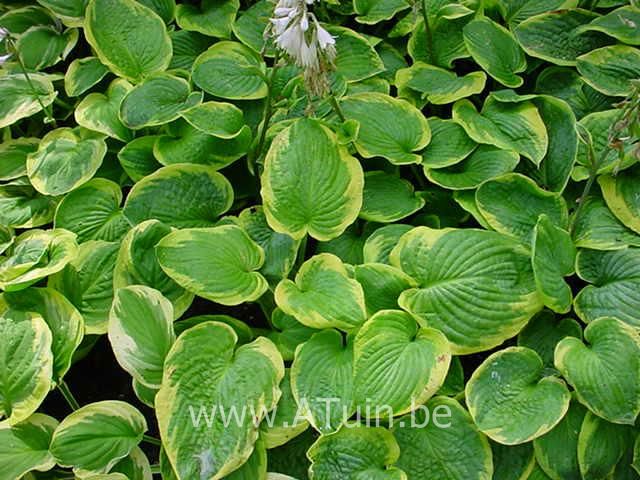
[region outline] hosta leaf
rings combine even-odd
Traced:
[[[335,46],[337,53],[335,60],[336,72],[349,82],[357,82],[374,76],[384,71],[385,69],[383,61],[365,36],[348,28],[333,26],[327,26],[328,32],[336,38],[336,42]]]
[[[66,25],[73,26],[81,26],[85,10],[88,0],[38,0],[38,3],[49,9],[65,22]]]
[[[175,14],[176,6],[176,0],[135,0],[153,10],[157,14],[168,24],[173,20]]]
[[[237,343],[240,345],[248,343],[255,339],[256,336],[250,327],[245,323],[233,317],[226,315],[213,315],[205,314],[180,320],[174,323],[173,325],[176,335],[178,336],[183,332],[199,324],[213,321],[226,324],[234,330],[238,338]]]
[[[0,143],[0,181],[6,181],[15,179],[27,175],[26,164],[27,155],[37,150],[40,139],[32,138],[19,138]]]
[[[354,223],[346,229],[344,233],[332,240],[325,242],[319,242],[314,253],[330,253],[336,256],[346,263],[354,265],[362,263],[363,259],[363,255],[362,251],[366,235],[372,230],[372,223],[367,223],[360,229],[358,223]]]
[[[165,362],[165,371],[160,391],[156,398],[156,413],[164,447],[178,478],[184,480],[195,478],[219,479],[225,477],[245,462],[250,455],[258,434],[258,424],[267,412],[275,407],[281,393],[278,386],[284,375],[284,366],[281,358],[273,343],[262,337],[249,344],[241,346],[234,351],[237,337],[230,327],[216,322],[206,322],[184,332],[175,343]],[[232,411],[246,412],[240,421],[232,421],[225,425],[221,417]],[[197,425],[191,418],[198,419]]]
[[[493,469],[491,448],[487,439],[475,426],[469,414],[456,400],[440,396],[432,399],[424,405],[419,406],[417,411],[396,421],[392,431],[400,448],[400,456],[395,465],[407,473],[407,480],[416,480],[424,478],[455,480],[491,480]],[[426,411],[430,412],[433,418],[428,418]]]
[[[586,198],[582,209],[574,220],[573,233],[574,242],[577,247],[598,250],[615,250],[625,248],[629,246],[640,247],[640,236],[620,222],[607,206],[602,197],[593,195]]]
[[[432,168],[438,168],[450,166],[460,162],[465,158],[476,148],[477,144],[469,138],[462,126],[449,119],[441,119],[437,117],[430,117],[428,120],[432,134],[432,138],[430,142],[422,153],[423,160],[422,163],[425,167]]]
[[[476,200],[479,211],[490,226],[497,231],[518,238],[526,244],[530,244],[536,224],[541,213],[547,215],[551,224],[565,229],[568,224],[568,211],[565,201],[560,194],[544,191],[528,178],[519,174],[510,174],[488,181],[479,187],[476,193]]]
[[[410,4],[404,0],[354,0],[354,9],[357,14],[356,21],[363,24],[374,24],[393,18],[395,14],[410,7]]]
[[[369,404],[374,410],[373,416],[386,418],[407,413],[422,404],[438,390],[443,383],[450,365],[451,357],[448,343],[445,336],[439,331],[434,329],[419,327],[413,317],[407,313],[395,310],[384,310],[377,313],[366,322],[356,335],[354,342],[354,403],[361,412]]]
[[[176,319],[183,314],[192,302],[194,295],[180,286],[163,271],[156,257],[155,246],[160,240],[172,231],[170,227],[156,220],[150,220],[141,223],[130,230],[124,238],[121,244],[113,274],[113,284],[115,289],[133,285],[145,285],[156,289],[172,302]]]
[[[95,173],[101,165],[107,150],[104,140],[97,138],[83,138],[76,132],[68,128],[61,128],[50,132],[41,140],[38,151],[29,155],[27,162],[27,169],[30,181],[36,190],[46,195],[60,195],[68,192],[88,181]]]
[[[52,336],[49,328],[40,315],[33,313],[27,313],[11,310],[7,310],[0,315],[0,336],[4,339],[0,345],[0,371],[3,381],[0,385],[0,432],[5,428],[23,421],[31,416],[38,408],[49,392],[51,387],[53,357],[51,352]]]
[[[0,254],[4,253],[8,248],[12,245],[15,238],[13,229],[2,225],[0,227]]]
[[[264,210],[268,223],[275,231],[288,234],[295,239],[302,238],[306,233],[319,240],[325,241],[337,237],[356,219],[362,204],[363,174],[359,162],[337,143],[335,134],[315,120],[301,119],[280,133],[273,141],[265,159],[261,194],[264,204]]]
[[[587,32],[581,33],[581,27],[589,23],[597,17],[596,13],[581,9],[561,9],[531,17],[519,24],[514,31],[516,38],[527,54],[558,65],[575,66],[577,57],[592,50],[611,43],[610,39],[598,32]]]
[[[182,113],[181,116],[191,125],[195,128],[204,133],[225,139],[235,138],[241,133],[245,123],[242,110],[230,103],[210,101],[194,107]]]
[[[6,479],[15,479],[22,478],[27,473],[34,470],[47,470],[55,466],[55,461],[49,450],[52,435],[58,424],[57,420],[44,414],[36,413],[27,419],[9,428],[0,429],[0,475]]]
[[[640,249],[629,248],[620,250],[604,252],[593,250],[580,250],[577,257],[576,268],[578,275],[584,280],[592,284],[585,287],[579,292],[574,301],[574,308],[577,315],[587,323],[599,318],[612,316],[635,327],[640,326]]]
[[[0,76],[0,129],[13,124],[23,118],[29,117],[42,110],[42,105],[46,107],[53,103],[57,93],[54,90],[53,85],[47,75],[35,74],[29,74],[29,79],[33,88],[22,74],[13,74]]]
[[[628,228],[640,234],[640,186],[638,182],[640,178],[640,168],[636,167],[623,171],[615,176],[605,175],[598,177],[598,181],[600,185],[603,195],[608,207],[618,219],[621,222]]]
[[[354,277],[361,285],[364,292],[367,311],[370,315],[382,310],[397,309],[397,301],[401,293],[405,290],[415,286],[413,279],[400,270],[387,264],[377,263],[368,263],[354,266]]]
[[[563,418],[569,407],[570,394],[563,382],[555,377],[543,376],[543,362],[534,351],[524,347],[510,347],[490,355],[473,374],[466,386],[466,397],[470,412],[480,430],[495,441],[507,445],[521,444],[547,433]]]
[[[279,308],[275,308],[271,317],[271,322],[273,329],[268,336],[276,345],[282,356],[285,361],[290,361],[294,359],[294,355],[297,347],[308,340],[317,330],[306,326],[300,323],[292,316],[286,314]]]
[[[112,473],[122,473],[130,480],[152,480],[153,476],[151,472],[151,467],[148,459],[144,452],[139,447],[135,447],[128,456],[118,462],[112,469]]]
[[[566,415],[553,429],[544,435],[535,439],[533,443],[537,462],[550,478],[560,480],[582,480],[577,455],[579,435],[587,409],[575,400],[571,402]]]
[[[16,43],[16,49],[21,60],[25,67],[30,70],[42,70],[52,66],[63,60],[70,52],[78,41],[78,29],[69,29],[63,32],[51,26],[35,26],[20,35]]]
[[[63,229],[54,229],[52,230],[27,230],[16,238],[11,248],[5,253],[5,257],[0,262],[0,287],[6,291],[21,290],[42,279],[63,269],[76,255],[77,246],[75,240],[75,235]]]
[[[126,144],[118,153],[118,159],[123,169],[131,179],[135,182],[142,180],[146,176],[151,174],[163,166],[155,159],[153,152],[154,146],[159,137],[153,135],[149,136],[139,137]]]
[[[384,94],[374,93],[363,93],[341,99],[340,104],[346,118],[356,120],[360,125],[359,133],[355,144],[359,153],[366,158],[380,156],[386,158],[392,163],[401,164],[421,163],[421,157],[413,152],[423,148],[430,142],[431,134],[427,120],[417,108],[403,100],[394,98]]]
[[[79,246],[77,253],[70,263],[61,271],[49,277],[48,286],[60,292],[73,303],[85,319],[86,334],[102,334],[107,332],[108,315],[113,296],[113,271],[119,246],[117,242],[93,241],[86,242]]]
[[[431,43],[431,47],[427,43],[427,36],[424,25],[424,21],[419,21],[416,25],[411,27],[412,35],[409,40],[408,47],[408,52],[414,61],[421,61],[444,68],[452,68],[454,61],[461,58],[465,58],[470,56],[465,45],[463,37],[463,27],[471,20],[471,16],[466,16],[455,19],[448,19],[444,17],[440,17],[430,21]]]
[[[282,395],[278,403],[275,413],[271,422],[262,422],[260,429],[260,436],[267,448],[271,449],[285,444],[290,440],[306,430],[309,426],[308,422],[299,418],[299,408],[292,392],[291,384],[290,369],[286,369],[284,377],[280,385]]]
[[[633,425],[640,410],[640,338],[633,328],[613,318],[601,318],[590,323],[584,331],[584,336],[588,346],[578,339],[571,337],[564,338],[555,349],[555,366],[574,388],[581,402],[587,406],[592,412],[610,422]]]
[[[164,71],[170,63],[172,54],[172,45],[164,23],[160,17],[148,8],[133,0],[91,0],[87,8],[84,31],[88,42],[96,53],[101,62],[117,75],[136,83],[151,74]]]
[[[112,181],[101,178],[95,178],[69,193],[60,203],[56,211],[55,222],[56,228],[64,228],[76,234],[79,243],[89,240],[117,241],[123,237],[131,226],[124,216],[120,207],[122,199],[122,193],[119,186]]]
[[[469,100],[461,100],[455,103],[453,109],[453,119],[464,128],[468,136],[478,143],[489,144],[505,150],[513,150],[531,160],[534,164],[539,165],[547,153],[548,143],[548,134],[543,121],[535,105],[531,102],[511,103],[502,103],[489,96],[480,114]]]
[[[364,296],[362,288],[358,282],[350,278],[344,265],[339,258],[331,254],[325,253],[314,256],[305,262],[296,275],[295,282],[285,279],[280,282],[275,291],[276,304],[286,313],[293,316],[301,323],[313,328],[338,328],[349,331],[359,327],[366,319]]]
[[[576,249],[569,233],[565,230],[555,225],[546,214],[541,214],[534,228],[532,246],[532,263],[535,280],[545,306],[559,313],[566,313],[570,311],[572,304],[572,292],[570,287],[563,278],[573,274],[575,270]]]
[[[311,447],[307,454],[312,463],[309,471],[310,477],[316,480],[341,480],[345,478],[376,480],[406,480],[406,474],[398,468],[389,466],[395,463],[398,459],[400,452],[398,445],[391,432],[381,427],[367,427],[359,425],[353,425],[344,427],[334,434],[320,437]]]
[[[33,188],[29,183],[27,177],[22,177],[26,180],[20,184],[8,184],[0,185],[0,224],[12,227],[19,228],[38,227],[49,223],[53,220],[54,214],[58,202],[57,198],[42,195]]]
[[[142,439],[143,434],[147,429],[147,424],[143,415],[135,408],[129,404],[121,401],[103,401],[89,404],[72,413],[63,420],[54,433],[50,450],[59,465],[96,473],[106,473],[121,459],[127,456],[131,451]]]
[[[572,8],[577,7],[578,0],[498,0],[498,7],[504,19],[510,24],[517,24],[529,18],[539,14],[551,11],[559,10],[563,8]]]
[[[236,305],[244,302],[257,300],[269,286],[261,274],[257,272],[264,262],[264,252],[241,228],[234,225],[224,225],[220,227],[188,229],[173,232],[163,238],[156,246],[157,259],[165,273],[181,286],[201,297],[227,305]],[[217,272],[213,277],[210,272]]]
[[[402,236],[413,228],[411,225],[397,224],[391,224],[383,227],[379,228],[367,238],[363,247],[363,263],[376,263],[389,264],[389,254],[396,245]]]
[[[510,31],[486,17],[482,17],[473,20],[466,25],[463,30],[464,41],[467,49],[476,63],[482,67],[489,75],[507,87],[517,88],[523,84],[523,79],[516,74],[525,71],[527,66],[526,57]]]
[[[52,377],[55,382],[59,381],[70,368],[74,354],[83,339],[84,331],[84,320],[78,311],[69,300],[55,290],[48,288],[30,288],[16,292],[5,292],[0,299],[0,311],[8,308],[14,311],[29,312],[34,312],[41,316],[51,331],[52,339],[51,349],[53,356],[53,366]]]
[[[425,200],[414,192],[411,183],[394,175],[390,175],[382,171],[372,171],[366,173],[363,194],[363,204],[359,216],[366,220],[387,223],[398,221],[420,210],[425,205]]]
[[[592,30],[602,32],[624,43],[632,45],[640,45],[640,32],[637,27],[640,23],[640,10],[637,6],[631,5],[627,5],[612,11],[600,17],[596,18],[588,24],[582,27],[582,31]]]
[[[299,408],[299,415],[305,417],[315,429],[325,434],[336,431],[353,414],[355,407],[353,400],[353,342],[349,339],[345,340],[339,331],[328,329],[315,334],[308,340],[296,349],[296,354],[291,369],[291,389]]]
[[[172,305],[160,292],[152,288],[144,286],[130,286],[116,290],[109,318],[108,335],[115,357],[124,370],[131,374],[133,378],[149,388],[159,388],[162,382],[163,366],[165,358],[175,340],[173,325],[174,314]]]
[[[524,329],[518,334],[518,346],[526,347],[535,351],[543,361],[546,367],[553,367],[554,357],[554,351],[558,342],[564,338],[569,336],[578,338],[582,338],[582,328],[578,322],[569,318],[561,319],[557,319],[552,312],[545,310],[533,317]]]
[[[175,30],[169,33],[173,47],[173,56],[169,68],[170,70],[179,69],[190,71],[196,58],[208,48],[211,44],[210,38],[196,32],[192,32],[185,30]]]
[[[495,442],[491,442],[491,448],[493,455],[494,474],[493,478],[497,479],[512,480],[517,480],[528,479],[536,464],[532,443],[528,443],[512,446],[503,445]]]
[[[486,75],[482,72],[474,72],[458,77],[454,72],[421,62],[416,62],[409,68],[398,70],[396,77],[396,86],[405,87],[420,93],[422,98],[433,104],[444,104],[451,103],[463,98],[482,92],[486,82]]]
[[[209,94],[222,98],[242,100],[260,99],[267,95],[268,89],[265,80],[265,66],[260,56],[254,51],[240,43],[228,41],[223,41],[215,44],[197,58],[193,66],[192,77],[193,82]]]
[[[240,5],[238,0],[203,0],[200,5],[184,4],[178,4],[176,11],[176,22],[183,30],[198,32],[208,36],[223,38],[229,38],[233,22]]]
[[[242,12],[236,20],[232,27],[234,35],[243,43],[257,52],[265,51],[265,56],[273,56],[274,52],[273,48],[264,36],[264,32],[269,23],[269,19],[273,14],[273,5],[267,0],[260,0]]]
[[[127,93],[120,105],[119,114],[122,121],[128,128],[139,129],[146,127],[162,125],[178,118],[181,113],[199,104],[202,100],[202,92],[191,92],[189,83],[184,79],[165,73],[151,75]]]
[[[174,227],[202,227],[214,225],[218,218],[230,208],[233,201],[233,190],[228,180],[213,167],[193,164],[176,164],[162,168],[138,182],[130,192],[125,203],[124,215],[133,222],[138,223],[150,219],[156,219]]]
[[[498,233],[469,229],[456,230],[452,229],[436,230],[426,227],[417,227],[403,236],[391,254],[391,263],[400,268],[418,282],[418,287],[407,290],[400,296],[398,303],[404,309],[416,315],[424,325],[441,330],[452,344],[452,352],[456,354],[466,354],[490,349],[519,332],[533,314],[541,308],[535,286],[528,256],[518,242]]]
[[[610,96],[626,96],[631,94],[633,90],[630,80],[640,78],[640,50],[632,47],[621,45],[615,45],[597,49],[577,58],[577,68],[585,81],[596,90]]]
[[[86,57],[73,60],[69,66],[65,74],[64,83],[65,93],[70,97],[80,96],[103,79],[109,71],[100,61],[97,57]]]
[[[501,176],[514,170],[520,159],[519,155],[511,150],[503,150],[490,145],[480,145],[467,157],[454,165],[443,168],[430,168],[425,165],[424,170],[425,174],[430,181],[447,189],[460,190],[476,188],[485,181]]]

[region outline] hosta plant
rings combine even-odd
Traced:
[[[619,0],[0,0],[0,480],[597,480],[640,480],[640,113],[640,2]]]

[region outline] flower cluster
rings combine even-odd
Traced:
[[[7,29],[0,27],[0,43],[4,42],[5,39],[9,37],[9,32]],[[0,55],[0,66],[4,64],[11,56],[11,53],[8,53],[4,55]]]
[[[319,94],[324,92],[328,87],[325,73],[333,66],[336,54],[334,37],[325,29],[321,26],[314,14],[308,10],[308,5],[313,4],[314,0],[279,0],[274,10],[274,14],[265,33],[269,36],[274,37],[276,46],[293,60],[295,64],[304,69],[305,80],[313,93]]]

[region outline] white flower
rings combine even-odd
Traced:
[[[9,35],[9,31],[6,29],[2,27],[0,27],[0,42],[1,42]]]
[[[317,35],[318,43],[321,49],[327,49],[327,47],[335,45],[335,38],[325,29],[321,26],[315,20]]]
[[[301,29],[299,24],[297,23],[290,26],[276,38],[276,45],[283,50],[296,59],[301,55],[299,54],[301,45],[304,41],[304,33]]]
[[[8,54],[4,55],[0,55],[0,66],[4,64],[12,55],[11,54]]]
[[[281,35],[286,29],[289,26],[290,20],[287,16],[283,18],[271,18],[270,20],[273,26],[273,30],[276,35]]]
[[[309,46],[304,40],[300,49],[300,56],[299,63],[301,67],[310,69],[314,69],[318,67],[318,58],[317,51],[315,43],[311,43]]]

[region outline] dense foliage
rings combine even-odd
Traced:
[[[640,476],[640,218],[640,5],[633,0],[204,0],[4,0],[0,8],[0,479],[185,480],[545,480],[629,480]],[[113,353],[112,372],[131,384],[128,397],[119,399],[105,387],[98,402],[73,393],[66,374],[80,371],[83,383],[101,385],[86,363],[102,344]],[[69,403],[54,408],[56,394]]]

